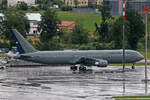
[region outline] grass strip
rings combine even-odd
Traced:
[[[111,97],[114,98],[116,100],[150,100],[150,96],[114,96],[116,97]]]

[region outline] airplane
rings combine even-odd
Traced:
[[[52,65],[70,65],[70,69],[74,71],[78,70],[82,71],[87,70],[88,65],[89,66],[106,67],[110,64],[122,64],[123,60],[123,55],[122,50],[71,50],[53,51],[40,51],[35,49],[16,29],[13,29],[11,30],[13,38],[20,54],[16,57],[15,58],[24,60],[29,61],[45,64]],[[139,61],[145,58],[138,52],[133,50],[125,50],[125,63],[129,63],[133,64],[133,68],[135,67],[134,64]],[[78,65],[80,66],[77,66]]]

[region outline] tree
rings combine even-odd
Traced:
[[[27,3],[23,2],[22,2],[18,4],[17,5],[17,9],[22,10],[28,10],[28,6]]]
[[[101,13],[102,18],[102,22],[103,20],[104,22],[111,17],[110,12],[110,8],[109,7],[105,5],[100,5],[102,6],[98,6],[100,7],[98,8]]]
[[[40,26],[40,30],[42,30],[41,34],[40,35],[40,40],[43,42],[48,42],[46,41],[53,39],[51,38],[59,33],[58,28],[58,24],[60,24],[60,20],[58,20],[57,16],[55,11],[51,9],[49,9],[45,12],[44,13],[43,17],[42,15],[42,20],[39,26]]]
[[[116,19],[113,24],[111,29],[112,35],[112,40],[113,40],[115,44],[115,48],[117,49],[121,49],[122,47],[122,41],[123,35],[122,37],[123,27],[123,19],[124,18],[120,17]],[[126,29],[125,32],[126,36],[127,39],[128,37],[129,33],[130,35],[130,30],[129,23],[126,19],[125,25]],[[126,44],[126,48],[127,46],[127,40],[126,38],[126,43],[125,41]]]
[[[139,40],[143,37],[144,37],[145,33],[145,26],[143,21],[142,18],[139,13],[132,9],[127,11],[126,12],[126,20],[128,20],[130,29],[130,33],[127,39],[128,39],[129,47],[132,49],[137,49],[137,45]]]
[[[51,0],[36,0],[35,3],[39,5],[38,7],[40,8],[38,9],[47,10],[49,5],[50,5]]]
[[[71,38],[72,44],[81,44],[79,45],[84,44],[88,43],[88,32],[84,29],[82,25],[77,24],[73,29],[72,36]]]
[[[109,24],[107,20],[110,18],[111,18],[110,11],[109,7],[104,5],[100,5],[102,6],[99,6],[99,11],[101,11],[102,20],[102,24],[101,22],[100,27],[96,24],[98,23],[95,23],[96,30],[99,34],[100,35],[100,39],[98,39],[102,42],[108,42],[112,41],[108,38],[110,37],[109,30],[109,26],[108,28]]]
[[[63,4],[62,0],[53,0],[52,5],[57,4],[55,5],[59,5],[59,8],[62,4],[63,6]]]
[[[125,30],[125,34],[126,44],[129,44],[125,46],[128,46],[128,48],[136,50],[137,49],[137,45],[140,39],[144,37],[145,33],[145,28],[144,21],[143,23],[141,16],[138,14],[139,13],[133,10],[128,10],[127,12],[126,10],[126,15]],[[122,34],[123,22],[122,15],[120,18],[115,21],[112,27],[112,35],[113,39],[115,42],[115,47],[118,48],[122,48]]]
[[[45,51],[46,50],[47,51],[52,50],[50,51],[57,50],[61,50],[62,48],[59,41],[58,36],[54,36],[51,40],[50,42],[50,40],[45,42],[42,42],[40,41],[35,44],[35,47],[39,50]]]
[[[35,3],[38,4],[47,4],[51,2],[51,0],[35,0]]]
[[[65,5],[61,7],[61,10],[64,11],[72,11],[72,7],[70,6]]]
[[[5,10],[7,7],[7,0],[2,0],[1,5],[0,3],[0,8],[1,10]]]
[[[16,29],[21,33],[22,33],[23,36],[25,36],[29,29],[29,23],[26,18],[25,18],[23,13],[19,12],[14,8],[10,8],[8,9],[4,12],[5,18],[3,19],[5,20],[0,23],[0,26],[3,25],[3,28],[0,28],[0,32],[1,32],[5,39],[10,40],[11,46],[13,45],[12,34],[11,36],[10,29]]]

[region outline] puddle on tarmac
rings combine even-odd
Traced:
[[[56,67],[52,67],[48,66],[50,67],[30,67],[32,68],[27,67],[19,68],[20,67],[14,68],[9,68],[5,70],[1,70],[0,73],[0,100],[54,100],[112,100],[111,96],[133,95],[140,95],[145,94],[145,85],[143,81],[144,77],[144,66],[140,66],[135,69],[136,70],[131,70],[129,66],[126,70],[125,73],[122,73],[121,66],[119,67],[96,68],[94,66],[93,71],[85,72],[72,72],[69,67],[62,66]],[[148,84],[148,89],[150,89],[150,87]]]

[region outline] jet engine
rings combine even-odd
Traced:
[[[108,63],[108,62],[109,61],[100,59],[95,61],[95,66],[100,67],[107,67]]]

